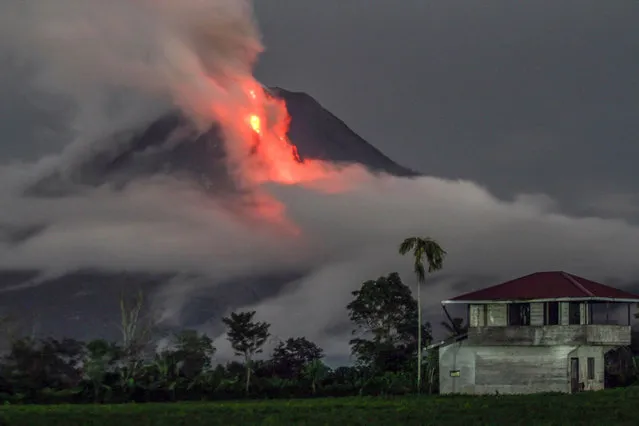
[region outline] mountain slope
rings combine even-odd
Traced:
[[[301,157],[306,158],[318,159],[340,163],[357,163],[367,166],[371,171],[384,172],[398,176],[414,176],[416,173],[396,163],[362,138],[352,130],[342,121],[320,105],[317,101],[307,94],[300,92],[292,92],[277,87],[269,89],[274,95],[285,100],[289,112],[292,118],[289,133],[289,138],[296,146]]]
[[[97,185],[105,183],[123,184],[137,177],[158,174],[183,175],[216,183],[216,187],[227,188],[232,185],[224,160],[226,156],[218,128],[214,125],[206,132],[200,134],[182,114],[175,112],[161,117],[142,130],[122,133],[100,143],[101,149],[79,164],[77,168],[42,180],[32,189],[33,193],[43,195],[58,192],[64,179],[70,179],[74,184]],[[343,122],[321,106],[317,101],[307,94],[274,87],[268,89],[271,94],[285,101],[291,118],[291,123],[288,135],[302,159],[315,159],[338,163],[355,163],[363,165],[373,172],[384,172],[392,175],[408,177],[418,175],[393,161],[358,135]]]
[[[123,185],[138,177],[159,174],[185,175],[199,180],[205,179],[227,189],[232,183],[224,162],[225,154],[218,130],[215,126],[200,135],[180,113],[172,113],[160,118],[144,129],[115,135],[112,140],[100,142],[98,149],[79,163],[74,169],[43,178],[29,191],[32,196],[49,196],[64,193],[67,181],[82,185],[100,185],[106,183]],[[85,338],[96,335],[117,337],[118,297],[120,290],[141,288],[150,294],[174,277],[137,274],[107,274],[100,271],[71,271],[65,276],[53,279],[38,286],[28,286],[29,281],[37,271],[0,271],[0,289],[24,287],[4,293],[0,305],[10,311],[32,312],[37,318],[41,333],[46,334],[75,336]],[[271,92],[286,102],[291,118],[289,136],[302,158],[317,159],[338,163],[359,163],[376,172],[383,172],[399,176],[415,176],[414,172],[397,164],[359,136],[307,94],[291,92],[280,88],[271,88]],[[284,276],[270,277],[250,277],[218,287],[214,296],[199,293],[194,299],[183,322],[188,325],[200,324],[229,308],[254,302],[279,292],[286,283],[302,275],[306,271],[292,271]],[[20,234],[23,241],[37,234],[40,230],[35,229]],[[196,306],[207,306],[199,311]]]

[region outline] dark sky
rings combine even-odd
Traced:
[[[565,209],[608,215],[634,216],[638,212],[635,197],[639,184],[635,170],[639,148],[639,2],[588,0],[567,1],[547,0],[523,1],[375,0],[275,1],[257,0],[256,9],[266,48],[256,71],[263,83],[308,92],[367,140],[401,163],[435,176],[474,179],[502,197],[509,197],[518,192],[544,192],[557,199]]]
[[[255,9],[266,49],[255,71],[263,83],[309,93],[371,143],[402,164],[439,177],[473,179],[503,198],[522,192],[545,193],[556,199],[564,210],[608,216],[639,217],[638,180],[634,170],[639,146],[639,4],[633,0],[519,1],[377,0],[272,1],[256,0]],[[0,132],[6,136],[0,147],[0,160],[28,157],[56,149],[56,119],[37,111],[53,108],[25,94],[19,78],[25,74],[19,64],[7,67],[7,58],[3,58],[4,69],[11,68],[12,73],[1,73]],[[33,127],[36,122],[50,127]]]

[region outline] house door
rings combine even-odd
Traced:
[[[575,393],[579,391],[579,384],[580,380],[579,373],[579,358],[570,358],[570,377],[571,393]]]

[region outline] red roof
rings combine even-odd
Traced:
[[[639,295],[632,294],[618,289],[561,271],[538,272],[497,285],[461,295],[441,303],[458,303],[482,301],[536,300],[553,299],[595,300],[627,302],[639,302]]]

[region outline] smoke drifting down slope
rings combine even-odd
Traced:
[[[230,356],[218,319],[232,309],[256,309],[260,319],[272,322],[272,334],[283,337],[305,335],[323,346],[330,356],[346,356],[350,334],[344,307],[362,281],[397,270],[411,283],[411,262],[397,254],[397,244],[408,235],[429,235],[439,240],[449,253],[444,273],[435,274],[425,290],[426,310],[434,322],[440,321],[438,302],[457,293],[536,270],[560,269],[623,286],[632,283],[639,271],[632,253],[639,240],[639,229],[621,221],[568,217],[548,208],[547,198],[523,195],[512,202],[500,200],[472,182],[419,177],[389,160],[344,126],[308,96],[274,88],[268,97],[251,75],[253,61],[261,48],[249,6],[239,1],[58,0],[37,9],[41,2],[25,1],[1,30],[14,32],[2,40],[15,52],[28,52],[41,71],[34,83],[40,89],[72,100],[74,138],[61,154],[38,162],[3,168],[0,172],[0,269],[15,271],[5,275],[3,301],[14,309],[40,312],[42,330],[87,337],[108,332],[99,326],[117,317],[117,289],[145,287],[164,325],[197,326],[217,337],[220,357]],[[126,88],[122,109],[110,107],[115,86]],[[147,113],[148,105],[162,105],[163,119]],[[292,117],[288,134],[297,151],[286,141],[287,105]]]
[[[342,357],[347,354],[348,329],[345,306],[353,289],[366,280],[398,269],[406,281],[411,283],[410,262],[396,254],[397,244],[406,235],[430,235],[438,238],[450,253],[443,274],[436,274],[427,287],[426,308],[433,322],[439,320],[438,302],[459,292],[536,270],[565,269],[597,279],[614,278],[627,285],[637,274],[630,248],[639,240],[637,229],[619,221],[571,218],[549,211],[533,197],[522,197],[514,202],[502,202],[471,182],[458,182],[426,177],[408,179],[388,174],[371,174],[358,165],[336,167],[326,164],[328,182],[348,182],[340,191],[328,191],[276,182],[256,184],[270,206],[277,202],[278,211],[298,232],[292,233],[251,204],[254,192],[212,191],[195,175],[165,172],[157,167],[141,168],[150,173],[129,173],[124,170],[135,169],[141,156],[109,163],[111,172],[99,174],[107,178],[116,169],[129,178],[109,187],[97,182],[56,197],[10,197],[0,215],[3,223],[35,231],[2,243],[1,268],[44,271],[44,279],[25,274],[4,283],[17,286],[2,298],[15,309],[39,307],[43,330],[88,337],[95,333],[111,335],[117,330],[104,328],[117,314],[117,292],[124,287],[134,291],[141,287],[152,297],[154,308],[167,326],[197,326],[217,336],[222,356],[229,355],[218,319],[231,309],[256,309],[261,317],[273,323],[273,331],[277,336],[306,335],[324,345],[332,356]],[[207,151],[188,138],[177,143],[187,159],[201,158]],[[325,122],[326,115],[294,115],[291,121]],[[617,250],[601,252],[599,242],[615,238]],[[354,134],[342,133],[337,140],[353,140]],[[169,161],[174,156],[150,157]],[[595,257],[603,260],[601,264],[591,263]]]

